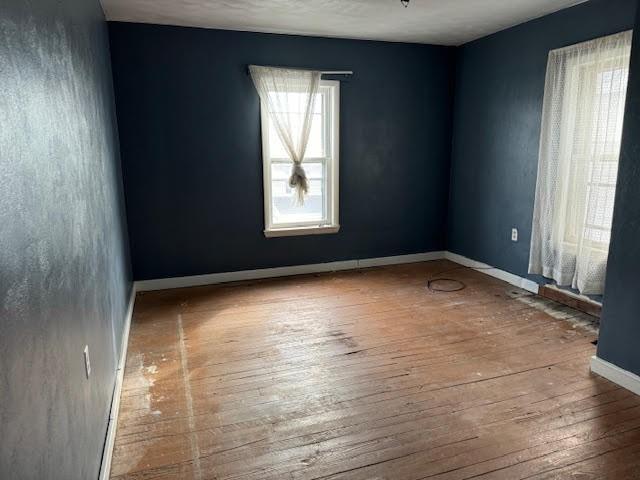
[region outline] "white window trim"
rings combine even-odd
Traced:
[[[265,223],[264,234],[267,238],[289,236],[313,235],[322,234],[333,234],[338,232],[340,228],[339,219],[339,151],[340,113],[340,81],[320,80],[320,89],[331,89],[334,93],[329,97],[333,100],[332,111],[332,126],[325,126],[327,134],[331,135],[331,161],[327,158],[305,158],[304,162],[322,161],[326,169],[327,200],[330,200],[330,205],[327,209],[327,222],[320,223],[316,222],[304,222],[293,224],[279,224],[275,227],[271,222],[272,217],[271,208],[271,164],[269,138],[269,120],[268,109],[264,102],[261,103],[261,121],[263,160],[264,212],[264,219]],[[291,163],[290,159],[274,159],[278,161]]]

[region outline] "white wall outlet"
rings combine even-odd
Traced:
[[[86,375],[87,379],[89,379],[91,371],[91,366],[90,361],[89,350],[88,345],[85,345],[83,352],[84,356],[85,366]]]
[[[513,242],[517,242],[518,240],[518,229],[516,228],[512,228],[511,233],[511,239]]]

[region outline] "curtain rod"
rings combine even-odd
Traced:
[[[323,75],[353,75],[354,73],[353,71],[349,70],[322,70],[319,72]],[[270,67],[273,68],[278,68],[290,70],[304,70],[308,71],[313,69],[296,68],[284,67]],[[251,73],[249,72],[249,66],[247,66],[247,74]]]
[[[322,71],[319,73],[323,74],[328,75],[353,75],[354,72],[352,71]]]

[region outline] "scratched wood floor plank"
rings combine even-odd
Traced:
[[[132,323],[111,476],[115,479],[273,479],[423,480],[553,478],[640,478],[640,398],[589,372],[588,365],[596,335],[588,316],[444,260],[416,264],[146,293],[138,296]],[[461,292],[435,293],[426,288],[426,279],[441,275],[463,281],[467,287]]]

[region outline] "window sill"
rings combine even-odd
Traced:
[[[297,236],[327,234],[331,234],[338,233],[340,226],[338,225],[332,225],[330,226],[295,227],[291,228],[277,228],[266,230],[264,231],[265,237],[270,238],[274,237]]]

